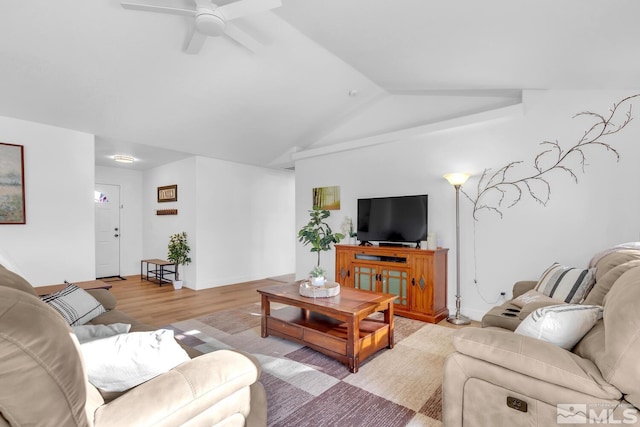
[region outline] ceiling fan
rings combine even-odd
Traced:
[[[207,37],[213,37],[225,35],[234,40],[252,52],[257,52],[262,44],[245,32],[227,22],[236,19],[282,6],[281,0],[241,0],[221,6],[217,6],[209,0],[192,0],[195,4],[195,9],[187,9],[168,7],[149,4],[130,3],[125,1],[121,1],[122,7],[128,9],[156,12],[183,16],[194,17],[194,22],[184,48],[185,52],[191,54],[199,53]]]

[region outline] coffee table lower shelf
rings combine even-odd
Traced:
[[[357,372],[360,362],[384,347],[393,348],[392,334],[390,325],[381,320],[366,318],[359,322],[359,338],[352,349],[348,349],[348,324],[328,316],[304,309],[293,307],[286,307],[278,311],[278,318],[272,315],[266,316],[266,331],[263,330],[263,336],[274,335],[304,345],[338,360],[348,366],[351,372]]]

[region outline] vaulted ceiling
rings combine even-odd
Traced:
[[[96,164],[114,165],[110,157],[118,152],[128,153],[141,160],[133,167],[144,169],[168,160],[194,154],[267,167],[291,167],[291,154],[517,104],[522,89],[640,89],[640,25],[640,2],[633,0],[463,0],[446,2],[430,0],[282,0],[282,7],[232,21],[264,46],[254,54],[227,37],[208,38],[201,51],[193,56],[182,51],[194,18],[124,9],[117,0],[0,1],[0,114],[96,134]],[[172,7],[194,8],[194,0],[145,0],[150,3]]]

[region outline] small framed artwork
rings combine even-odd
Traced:
[[[177,185],[171,185],[167,186],[162,186],[157,188],[157,202],[172,202],[177,201]]]
[[[24,146],[4,143],[0,143],[0,224],[26,224],[25,209],[24,165]]]
[[[312,193],[313,209],[336,210],[340,210],[340,186],[333,186],[331,187],[321,187],[313,188]]]

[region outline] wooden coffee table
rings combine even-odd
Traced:
[[[364,291],[352,288],[342,287],[339,295],[327,298],[304,297],[299,294],[299,283],[268,287],[258,290],[262,300],[262,321],[261,337],[273,335],[302,344],[336,359],[346,364],[352,374],[357,372],[361,361],[383,348],[393,348],[394,344],[393,302],[396,296],[387,294]],[[271,302],[281,303],[290,306],[276,311],[277,315],[272,315],[270,307]],[[380,311],[384,313],[382,319],[372,319],[367,316]]]

